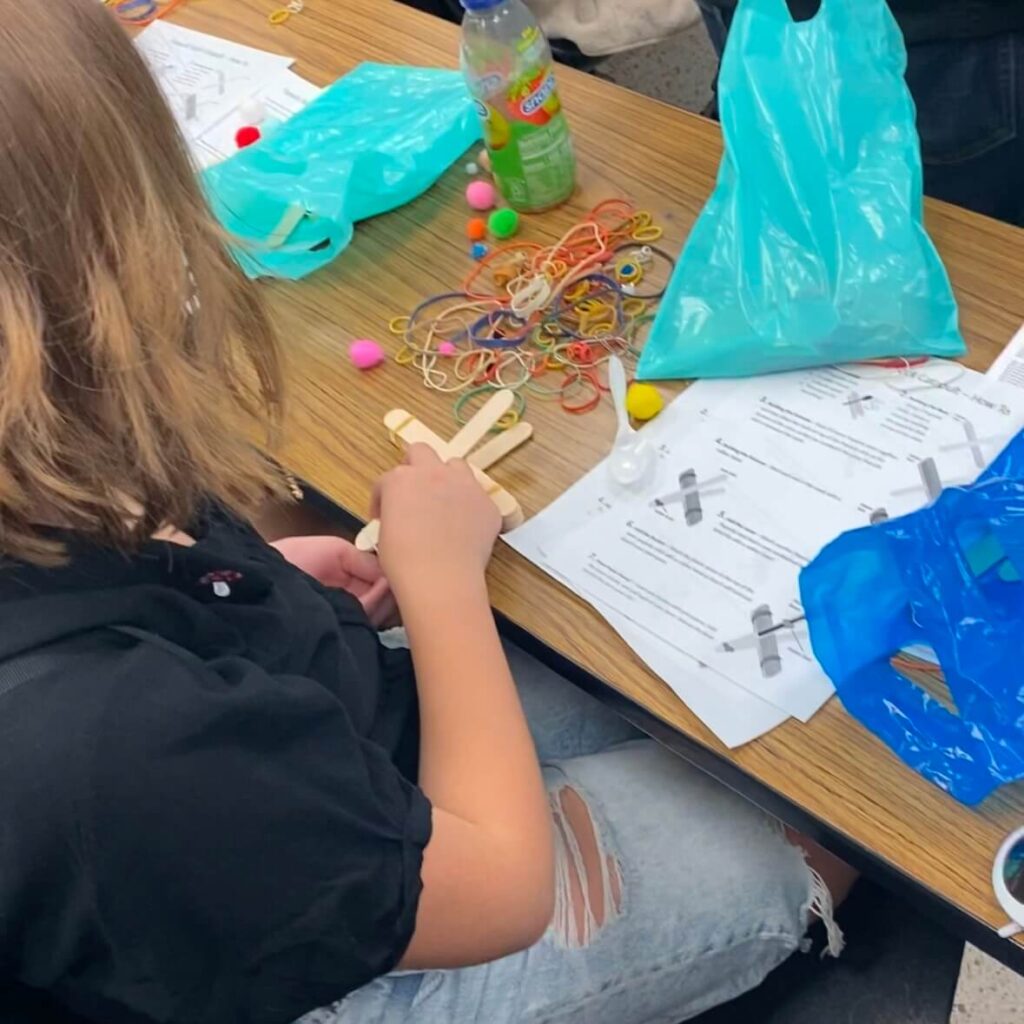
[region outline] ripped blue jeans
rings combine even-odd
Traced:
[[[491,963],[462,969],[396,973],[377,979],[333,1006],[305,1015],[301,1024],[676,1024],[757,986],[770,971],[800,947],[818,887],[800,852],[785,840],[776,822],[702,773],[640,736],[631,726],[516,648],[507,651],[542,764],[556,826],[558,877],[555,918],[545,937],[529,950]]]

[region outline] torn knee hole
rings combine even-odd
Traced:
[[[556,847],[556,896],[553,928],[556,941],[569,948],[585,947],[607,923],[621,912],[622,898],[622,881],[620,867],[615,857],[603,849],[600,836],[585,800],[574,788],[564,787],[552,794],[551,801],[555,825]]]

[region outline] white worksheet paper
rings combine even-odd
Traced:
[[[294,58],[278,55],[191,30],[160,19],[145,29],[135,41],[165,96],[198,164],[203,167],[214,161],[212,149],[199,145],[199,139],[245,101],[259,94],[266,85],[294,63]]]
[[[595,607],[638,656],[671,688],[728,748],[738,747],[771,730],[789,717],[786,712],[700,665],[693,657],[673,647],[627,617],[590,599]],[[550,574],[560,579],[547,562],[544,553],[553,541],[613,507],[622,496],[608,487],[606,470],[601,464],[561,496],[541,514],[503,538],[509,545]],[[668,433],[687,430],[687,414],[696,410],[672,406],[659,418],[659,429]],[[715,382],[709,389],[726,389],[729,384]]]
[[[789,717],[786,712],[754,696],[724,677],[711,678],[693,658],[681,653],[615,611],[593,602],[595,607],[630,647],[683,701],[728,748],[738,747],[771,730]],[[550,574],[559,578],[547,563],[543,553],[545,544],[565,529],[571,529],[574,523],[562,521],[574,515],[572,503],[578,499],[578,493],[570,496],[568,503],[557,502],[542,516],[535,517],[522,527],[503,538],[509,545]],[[581,481],[576,487],[588,490],[600,490],[602,472],[598,472]]]
[[[731,382],[696,383],[646,430],[658,450],[658,475],[643,495],[616,495],[595,473],[604,511],[588,519],[586,529],[571,529],[594,496],[571,490],[558,504],[559,530],[529,523],[544,538],[542,565],[598,607],[646,661],[648,650],[669,651],[711,690],[724,678],[758,700],[806,721],[833,691],[813,657],[799,603],[798,572],[828,542],[846,530],[922,507],[943,487],[971,482],[1021,425],[1012,392],[954,364],[936,363],[897,374],[871,367],[838,367]],[[677,689],[697,714],[702,712]]]
[[[996,359],[986,374],[987,378],[1020,391],[1024,400],[1024,326],[1015,335]]]
[[[286,68],[275,73],[249,96],[226,109],[196,135],[192,142],[192,150],[198,165],[205,167],[226,159],[237,152],[236,133],[245,123],[244,113],[240,108],[249,100],[257,100],[265,108],[267,120],[262,125],[265,132],[273,122],[284,122],[319,96],[322,90]]]
[[[736,381],[720,400],[708,404],[708,415],[731,430],[746,423],[756,437],[755,450],[811,472],[820,493],[865,501],[868,520],[883,513],[892,517],[915,510],[937,497],[941,488],[971,483],[1018,431],[1024,408],[1024,394],[956,363],[935,361],[897,373],[869,366],[843,366]]]
[[[682,447],[668,438],[658,443],[658,473],[651,493],[623,499],[584,529],[552,542],[545,554],[553,569],[587,597],[612,610],[680,652],[798,719],[807,720],[832,693],[831,683],[816,665],[802,622],[772,635],[773,661],[763,672],[756,633],[801,615],[795,587],[799,571],[830,537],[828,499],[810,488],[797,495],[795,466],[779,481],[780,462],[752,455],[755,438],[738,427],[726,431],[715,421],[689,432]],[[680,478],[691,473],[697,486],[692,511],[679,504],[652,505],[652,497],[673,498],[680,490]],[[786,492],[787,516],[772,511]]]

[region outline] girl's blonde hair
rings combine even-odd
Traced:
[[[184,528],[205,498],[246,514],[277,484],[277,473],[250,443],[271,421],[280,399],[281,373],[273,332],[258,297],[227,253],[223,237],[209,213],[170,111],[134,45],[97,0],[0,1],[0,555],[41,563],[58,562],[65,552],[45,523],[70,528],[104,545],[131,548],[168,523]]]

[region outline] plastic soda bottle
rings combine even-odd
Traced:
[[[522,0],[460,0],[466,11],[462,27],[461,63],[470,91],[476,100],[496,184],[509,205],[523,212],[534,212],[555,206],[569,198],[575,186],[576,166],[569,130],[557,92],[550,46],[534,16]]]

